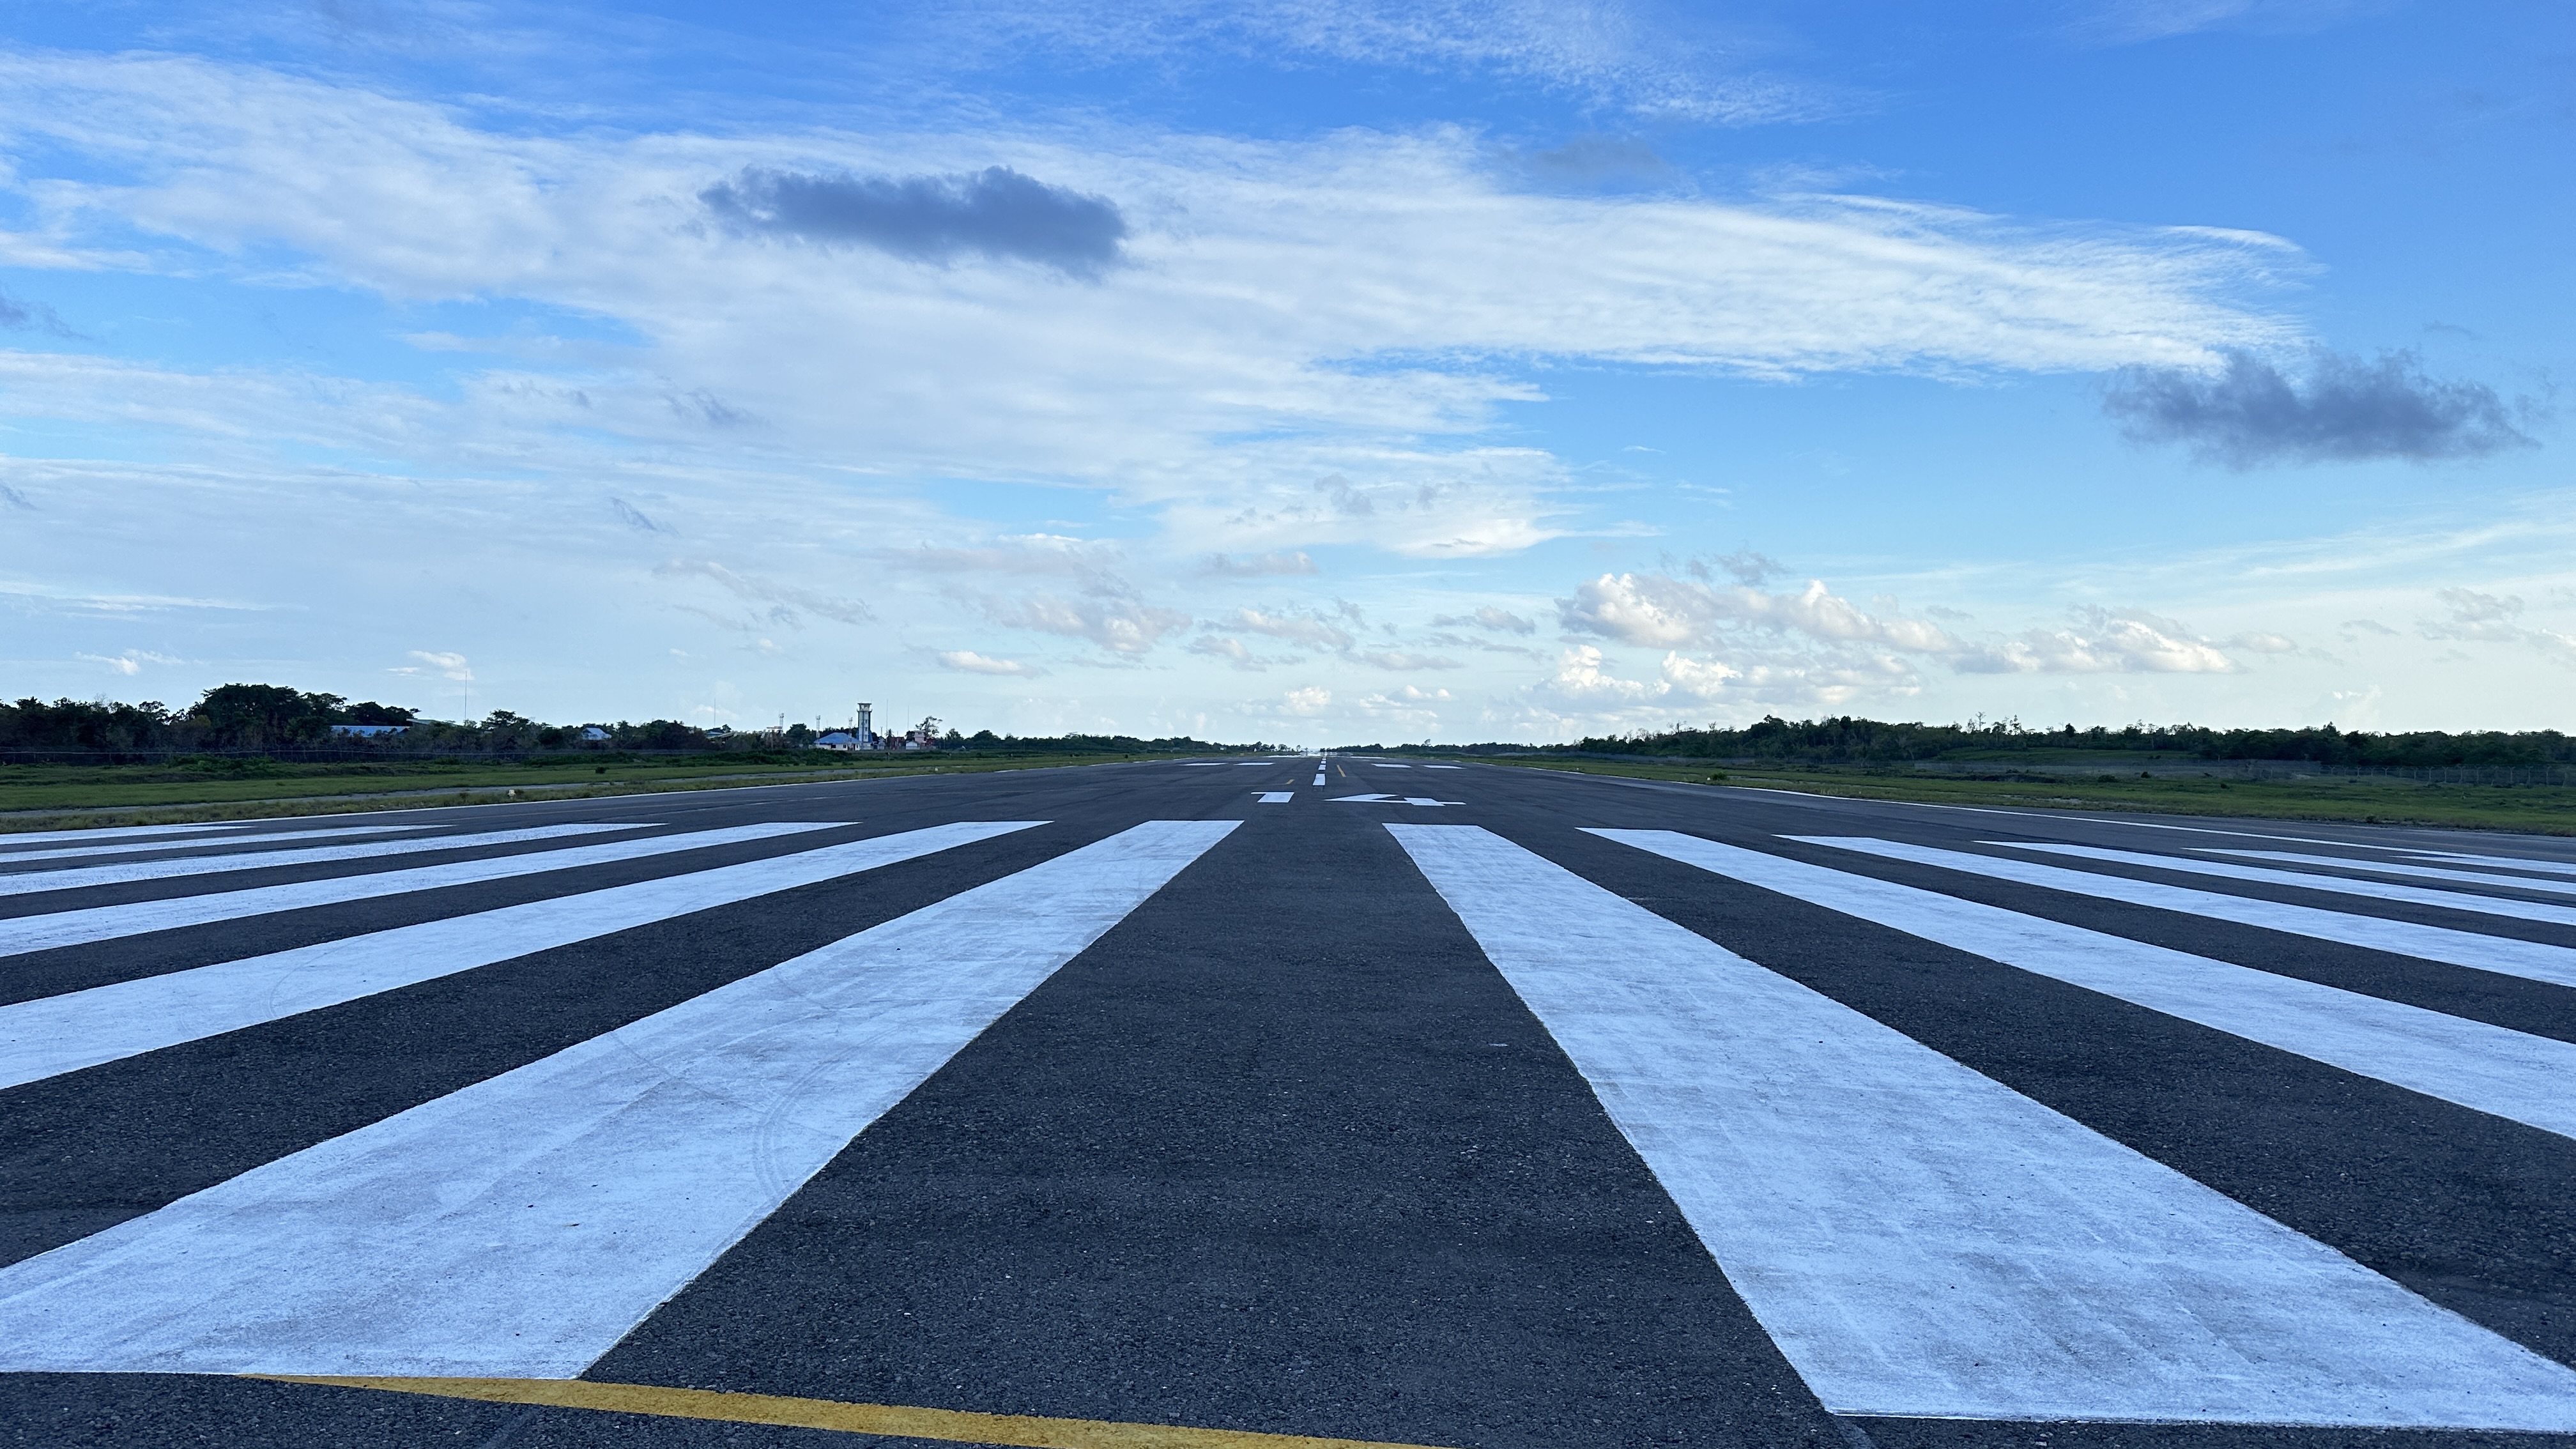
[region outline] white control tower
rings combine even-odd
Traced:
[[[872,703],[860,702],[857,706],[855,730],[861,748],[866,749],[876,748],[877,741],[872,728]]]

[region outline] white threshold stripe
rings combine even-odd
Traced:
[[[214,852],[281,842],[333,838],[435,828],[430,826],[370,826],[285,832],[207,839],[167,839],[93,846],[60,845],[49,849],[0,853],[0,864],[33,863],[39,864],[108,855],[185,850]],[[0,835],[0,847],[16,843],[11,838]]]
[[[2367,916],[1984,855],[1862,837],[1785,836],[1806,843],[1928,865],[2087,897],[2123,902],[2560,985],[2576,986],[2576,949],[2378,917]]]
[[[2576,908],[2454,891],[2269,868],[2069,844],[1985,841],[1980,844],[2060,856],[2304,889],[2563,925],[2576,925]]]
[[[225,830],[242,831],[264,822],[252,821],[211,823],[0,833],[0,843],[11,846],[57,841],[111,840],[138,837],[191,835]]]
[[[275,1020],[573,943],[895,863],[1033,827],[1041,821],[958,823],[407,926],[269,954],[127,981],[0,1007],[0,1089]],[[685,837],[704,847],[788,833],[774,825],[732,828]]]
[[[2576,1045],[1889,882],[1669,831],[1593,829],[1586,832],[1724,876],[2348,1071],[2576,1139]]]
[[[0,1370],[570,1377],[582,1371],[756,1226],[867,1127],[993,1022],[1239,824],[1153,821],[852,936],[546,1058],[276,1161],[103,1232],[0,1270]]]
[[[2455,863],[2565,875],[2576,875],[2576,863],[2527,859],[2514,857],[2427,851],[2414,851],[2408,853],[2425,858],[2443,860]]]
[[[2451,881],[2477,886],[2516,889],[2548,894],[2576,894],[2576,882],[2563,881],[2421,865],[2400,861],[2311,855],[2299,853],[2199,847],[2202,853],[2378,874]]]
[[[0,919],[0,957],[287,911],[646,858],[724,843],[709,836],[748,840],[844,826],[852,822],[789,822],[635,839],[285,884]]]
[[[126,883],[453,850],[487,848],[646,828],[650,823],[613,823],[609,824],[569,824],[482,833],[318,847],[267,853],[230,854],[0,875],[0,895],[38,893]]]
[[[2576,1428],[2576,1374],[2427,1301],[2330,1249],[1856,1012],[1476,827],[1388,826],[1582,1073],[1756,1316],[1827,1408],[1839,1414],[2020,1420],[2085,1419],[2560,1430]]]
[[[1271,804],[1293,802],[1293,791],[1271,791],[1260,793],[1258,803]]]

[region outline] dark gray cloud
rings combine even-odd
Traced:
[[[2222,371],[2213,374],[2183,369],[2132,369],[2116,376],[2104,394],[2103,407],[2133,442],[2186,444],[2199,460],[2242,469],[2268,464],[2401,459],[2418,462],[2476,457],[2535,443],[2513,425],[2517,408],[2480,383],[2442,381],[2426,376],[2412,351],[2384,352],[2374,361],[2318,348],[2304,379],[2296,379],[2249,353],[2231,352]]]
[[[1641,140],[1586,133],[1554,148],[1523,153],[1520,159],[1529,172],[1539,179],[1556,183],[1585,184],[1607,180],[1655,176],[1669,170],[1667,163]]]
[[[52,308],[46,304],[16,298],[0,290],[0,329],[17,331],[38,330],[65,337],[77,336]]]
[[[828,246],[867,246],[910,260],[945,264],[967,254],[1032,262],[1087,279],[1122,260],[1121,245],[1130,230],[1116,205],[1104,197],[1072,191],[999,166],[975,173],[902,177],[816,174],[753,167],[700,193],[700,200],[724,223],[747,234],[788,237]]]
[[[646,515],[620,498],[610,497],[609,502],[614,513],[625,525],[640,531],[666,534],[675,532]]]

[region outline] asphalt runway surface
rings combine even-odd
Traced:
[[[2459,832],[1914,806],[1363,757],[1157,763],[478,807],[184,829],[0,837],[0,1444],[56,1446],[1064,1445],[1069,1449],[1609,1449],[1613,1446],[2576,1446],[2576,842]]]

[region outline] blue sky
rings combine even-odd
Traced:
[[[9,693],[167,699],[240,678],[465,712],[734,724],[937,716],[971,730],[1172,733],[1298,741],[1540,739],[1776,714],[2459,729],[2565,727],[2576,680],[2576,511],[2563,422],[2576,363],[2576,18],[2561,4],[2202,0],[1797,4],[477,5],[20,6],[0,37],[0,647]]]

